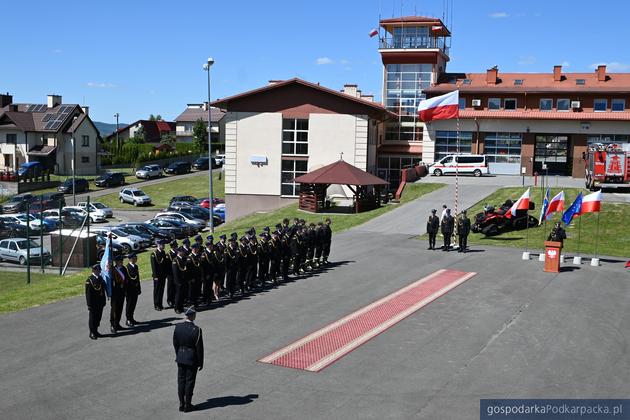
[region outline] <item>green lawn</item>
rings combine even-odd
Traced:
[[[171,198],[175,195],[191,195],[199,198],[208,196],[209,183],[208,172],[205,171],[195,176],[184,178],[174,178],[172,181],[141,187],[142,190],[151,197],[153,207],[160,208],[164,208],[168,206]],[[98,201],[114,209],[128,209],[133,208],[133,205],[119,202],[118,191],[98,198]],[[219,172],[213,173],[213,191],[215,197],[224,198],[224,179],[219,179]]]
[[[602,203],[599,226],[599,248],[597,254],[626,257],[630,256],[630,223],[630,204]],[[525,248],[528,233],[529,237],[529,249],[542,249],[549,234],[555,223],[561,220],[561,213],[556,213],[546,224],[527,230],[509,232],[493,237],[485,237],[481,234],[470,233],[469,243],[520,248]],[[564,242],[564,250],[571,253],[577,252],[578,238],[580,233],[580,254],[595,254],[597,223],[598,214],[584,214],[574,219],[566,228],[567,238]],[[467,212],[472,221],[475,214],[483,211],[483,206],[487,203],[497,206],[501,204],[507,199],[517,200],[526,189],[520,187],[501,189],[481,200]],[[544,192],[539,188],[532,188],[530,199],[535,202],[536,208],[529,213],[539,219]],[[569,207],[580,191],[587,195],[589,191],[573,188],[564,188],[565,196],[565,209]],[[559,188],[552,188],[550,197],[564,189]]]
[[[84,282],[89,274],[89,269],[80,273],[62,277],[52,274],[33,274],[31,285],[26,285],[26,277],[25,273],[2,272],[0,276],[0,313],[15,311],[60,300],[66,298],[84,294]],[[291,205],[274,211],[247,216],[219,227],[216,231],[215,236],[225,233],[237,232],[240,236],[247,229],[253,226],[260,232],[266,225],[272,228],[284,218],[300,217],[309,222],[317,222],[329,216],[332,220],[333,232],[339,232],[358,225],[444,186],[443,184],[411,184],[407,186],[399,204],[390,204],[368,212],[357,214],[339,214],[327,215],[306,213],[298,210],[296,205]],[[175,194],[189,194],[201,197],[205,193],[203,179],[208,180],[201,175],[193,178],[196,184],[191,184],[191,178],[175,180],[155,186],[161,188],[155,192],[148,187],[144,190],[152,196],[157,192],[165,199]],[[148,279],[151,275],[149,259],[151,252],[144,252],[139,255],[140,274],[142,279]],[[220,188],[220,196],[223,196],[223,183],[216,182]],[[149,294],[143,294],[142,299],[150,299]]]

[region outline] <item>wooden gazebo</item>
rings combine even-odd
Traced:
[[[326,207],[326,191],[329,186],[334,184],[345,185],[354,193],[354,212],[357,213],[370,210],[380,206],[380,187],[388,185],[386,181],[362,170],[342,160],[333,163],[296,178],[295,182],[300,184],[299,209],[311,212],[319,212]]]

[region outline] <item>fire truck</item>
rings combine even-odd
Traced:
[[[630,187],[630,144],[594,144],[589,146],[588,151],[584,154],[585,164],[585,183],[587,188],[592,191],[604,188],[626,188]]]

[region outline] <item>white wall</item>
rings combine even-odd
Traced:
[[[76,144],[76,175],[90,175],[97,174],[98,170],[97,151],[97,132],[94,127],[90,124],[88,120],[84,120],[79,127],[75,130],[74,137]],[[59,144],[57,151],[57,162],[60,174],[65,175],[72,175],[72,170],[73,148],[70,134],[65,134]],[[82,136],[85,135],[89,136],[89,147],[83,147]],[[89,163],[82,163],[82,156],[89,156]]]
[[[368,120],[366,116],[359,116],[340,114],[310,114],[309,123],[309,171],[338,161],[343,151],[343,160],[363,170],[367,169]]]

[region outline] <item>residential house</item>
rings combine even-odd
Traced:
[[[119,129],[105,138],[105,141],[110,142],[118,140],[122,143],[130,138],[134,137],[141,132],[143,133],[144,141],[147,143],[159,143],[163,136],[171,134],[175,135],[175,122],[160,121],[152,120],[139,120],[125,127]]]
[[[207,126],[208,120],[208,108],[207,103],[197,104],[188,104],[186,109],[175,119],[176,123],[176,131],[177,141],[183,143],[192,143],[193,139],[193,128],[195,123],[201,119]],[[220,129],[220,124],[225,114],[222,110],[212,107],[211,110],[211,140],[214,153],[224,153],[225,149],[225,138]]]

